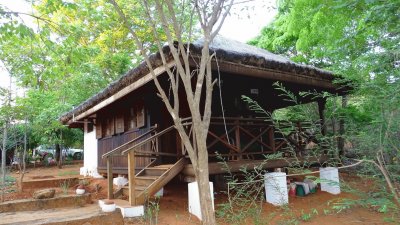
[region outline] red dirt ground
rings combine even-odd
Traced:
[[[262,204],[262,213],[258,216],[263,219],[261,224],[301,224],[319,225],[320,224],[332,225],[341,224],[367,224],[371,225],[386,224],[399,224],[398,219],[391,223],[384,222],[384,219],[391,217],[391,215],[378,212],[368,208],[356,207],[352,207],[337,214],[332,208],[332,202],[345,198],[357,198],[349,193],[343,193],[339,195],[333,195],[320,191],[315,194],[309,195],[305,197],[290,197],[288,209],[279,208],[267,203]],[[176,183],[172,182],[165,187],[164,194],[159,203],[159,211],[157,219],[157,224],[174,225],[200,224],[198,219],[188,213],[188,196],[187,185],[184,183]],[[82,165],[77,164],[75,165],[67,165],[60,169],[56,167],[49,167],[29,168],[25,176],[24,180],[34,179],[40,177],[60,177],[75,176],[79,173],[79,169]],[[92,193],[92,199],[94,200],[106,198],[107,184],[106,179],[89,179],[88,191]],[[358,177],[341,174],[341,177],[345,179],[351,186],[365,192],[373,190],[374,186],[374,182],[366,179],[362,179]],[[6,201],[17,199],[30,198],[35,190],[28,190],[21,193],[15,192],[6,194]],[[125,224],[156,224],[154,217],[152,221],[148,218],[125,220]],[[218,211],[218,204],[227,200],[225,195],[221,193],[216,193],[216,208]],[[251,217],[241,224],[255,224]],[[229,224],[223,218],[218,218],[218,224]],[[62,194],[62,188],[56,188],[56,194]],[[301,217],[307,214],[311,214],[310,218],[306,220]],[[19,175],[14,172],[11,173],[18,181]],[[285,223],[289,218],[294,219],[293,223]],[[74,193],[74,188],[70,187],[68,193]],[[96,192],[96,185],[101,187],[100,191]],[[15,184],[11,188],[18,190]]]

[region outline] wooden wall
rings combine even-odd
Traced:
[[[102,155],[119,146],[137,137],[146,132],[150,128],[146,127],[147,128],[138,129],[133,131],[129,131],[122,134],[117,135],[110,137],[103,138],[98,141],[98,156],[99,154],[98,163],[98,169],[102,171],[106,169],[106,159],[102,159],[101,156]],[[113,168],[116,173],[127,173],[128,161],[126,156],[118,156],[113,158]],[[139,169],[144,167],[150,163],[150,158],[146,157],[136,157],[136,167]],[[139,148],[140,151],[150,151],[150,143],[149,143]],[[145,139],[146,137],[141,138]]]

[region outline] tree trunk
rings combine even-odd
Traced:
[[[388,186],[390,191],[391,191],[395,200],[395,203],[398,205],[396,206],[400,206],[400,199],[399,194],[396,189],[391,179],[390,180],[390,176],[383,162],[382,161],[383,159],[381,160],[379,155],[378,154],[376,158],[378,162],[379,163],[374,162],[375,166],[376,165],[383,175]],[[380,151],[382,152],[382,148]]]
[[[8,122],[7,120],[4,124],[3,133],[3,138],[1,158],[1,166],[2,176],[1,181],[2,179],[1,185],[2,189],[1,194],[1,202],[4,202],[4,189],[3,189],[5,186],[6,168],[6,154],[7,134],[8,126]]]
[[[20,166],[20,176],[19,185],[19,189],[22,193],[23,187],[23,180],[26,169],[26,161],[25,163],[27,148],[27,126],[26,121],[25,119],[24,130],[24,145],[22,157],[21,164],[22,162],[22,169]]]
[[[60,144],[56,144],[55,147],[55,159],[57,162],[58,168],[60,168],[61,170],[62,166],[62,153],[61,149]]]
[[[209,225],[216,224],[215,217],[215,213],[213,207],[211,195],[214,194],[210,192],[209,180],[208,155],[206,146],[198,146],[199,150],[198,166],[196,174],[200,199],[201,212],[202,216],[202,224]],[[206,143],[204,142],[197,142],[200,143]]]

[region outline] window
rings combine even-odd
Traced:
[[[105,127],[103,131],[104,131],[105,136],[111,136],[115,134],[114,117],[109,117],[105,119]]]
[[[125,125],[124,123],[125,129],[126,130],[131,130],[143,127],[146,125],[146,117],[144,105],[143,101],[139,102],[135,102],[132,107],[129,108],[129,112],[126,114]]]
[[[115,133],[120,134],[118,133],[123,133],[124,131],[124,118],[122,113],[121,113],[117,114],[117,115],[115,119]]]
[[[143,102],[141,102],[137,104],[136,109],[136,122],[137,128],[141,128],[141,127],[145,126],[145,111]]]
[[[94,128],[93,123],[94,122],[88,122],[87,125],[87,133],[88,133],[92,132]]]
[[[103,137],[102,135],[103,135],[101,123],[100,121],[96,120],[97,124],[96,122],[96,138],[99,139]]]

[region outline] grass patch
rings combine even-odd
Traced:
[[[77,171],[61,171],[56,175],[61,176],[66,176],[79,175],[79,172]]]

